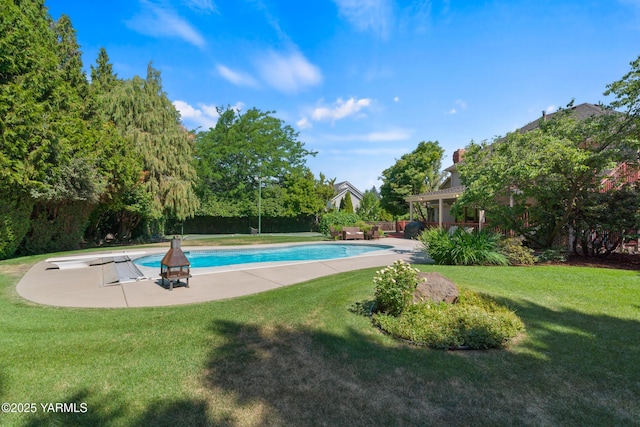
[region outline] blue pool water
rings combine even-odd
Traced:
[[[295,246],[260,248],[230,249],[198,250],[184,251],[191,264],[191,268],[214,267],[249,263],[312,260],[324,260],[349,257],[369,252],[392,248],[392,246],[384,245],[331,244],[308,244]],[[134,263],[140,266],[149,267],[160,269],[160,263],[165,253],[135,259]]]

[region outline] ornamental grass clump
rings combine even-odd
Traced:
[[[500,252],[498,245],[501,235],[483,230],[479,231],[468,231],[462,228],[458,228],[452,234],[440,228],[434,228],[423,231],[419,238],[427,255],[433,259],[437,264],[446,265],[508,265],[508,259]]]
[[[413,296],[418,284],[418,280],[417,273],[420,271],[401,260],[397,260],[390,266],[376,272],[376,274],[373,280],[376,287],[375,296],[377,306],[377,310],[388,314],[392,316],[398,316],[412,302]]]

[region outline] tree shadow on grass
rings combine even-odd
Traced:
[[[205,387],[214,413],[225,413],[220,425],[245,425],[242,416],[258,421],[258,425],[508,425],[629,425],[640,419],[640,377],[637,366],[640,337],[640,322],[601,315],[589,315],[571,310],[557,311],[530,302],[510,301],[510,306],[517,306],[530,334],[509,350],[450,352],[385,342],[374,332],[370,335],[361,330],[348,329],[343,337],[306,327],[248,325],[222,321],[213,324],[214,333],[225,337],[226,343],[212,351],[205,378]],[[235,407],[241,410],[223,410]]]
[[[131,409],[125,404],[114,404],[108,396],[95,394],[84,389],[62,399],[60,403],[66,403],[65,407],[56,407],[55,402],[50,407],[47,402],[43,408],[39,402],[37,406],[37,412],[30,416],[23,425],[27,427],[52,426],[96,426],[125,425],[133,427],[162,426],[172,427],[181,426],[198,426],[211,424],[207,416],[207,403],[201,400],[161,400],[148,405],[146,410],[139,416],[130,416]],[[134,419],[125,423],[125,419]]]
[[[23,425],[122,425],[145,426],[209,425],[214,426],[325,426],[532,425],[634,425],[640,418],[640,375],[637,366],[640,343],[640,321],[601,315],[592,315],[570,310],[553,310],[532,302],[503,300],[516,310],[527,326],[527,335],[510,349],[500,350],[451,352],[411,346],[382,335],[372,326],[346,326],[340,334],[327,333],[324,329],[305,325],[253,324],[223,320],[214,321],[210,327],[215,339],[192,399],[167,399],[146,403],[143,412],[137,415],[125,404],[111,404],[106,397],[83,390],[68,396],[65,402],[88,402],[88,413],[37,413]],[[364,314],[355,310],[349,316]]]

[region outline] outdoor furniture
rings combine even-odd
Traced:
[[[342,240],[364,240],[364,232],[360,231],[360,227],[343,227],[342,234]]]
[[[175,238],[171,240],[171,247],[167,253],[163,258],[161,262],[161,275],[163,286],[165,280],[169,280],[169,290],[173,291],[174,282],[179,284],[181,279],[186,279],[186,287],[189,288],[190,268],[190,263],[180,246],[180,239]]]
[[[378,226],[373,226],[371,230],[366,232],[365,233],[365,239],[367,240],[371,240],[376,239],[376,240],[380,238],[380,231]]]
[[[336,238],[341,238],[341,232],[336,230],[332,227],[329,227],[330,231],[330,236],[331,240],[336,240]]]

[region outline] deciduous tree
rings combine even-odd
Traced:
[[[202,212],[209,215],[230,216],[248,216],[255,215],[257,210],[258,186],[263,185],[265,200],[272,186],[282,187],[294,177],[301,177],[305,175],[306,157],[315,153],[306,149],[295,131],[281,120],[273,116],[273,111],[262,112],[256,108],[252,108],[243,113],[234,108],[217,108],[220,116],[215,127],[197,134],[196,143],[196,167],[199,179],[198,192],[203,204]],[[271,189],[271,194],[283,194]]]
[[[600,114],[581,120],[573,116],[571,103],[568,108],[561,110],[546,121],[540,121],[539,128],[525,133],[514,132],[488,143],[471,143],[465,152],[465,161],[458,166],[462,181],[466,188],[458,204],[484,209],[493,224],[516,232],[538,247],[549,248],[561,233],[566,232],[567,228],[600,192],[603,174],[622,162],[635,160],[637,143],[618,133],[622,117],[603,107]]]
[[[163,219],[169,217],[181,220],[194,214],[198,206],[198,199],[194,190],[196,175],[193,166],[193,136],[181,126],[179,114],[163,90],[159,71],[155,69],[149,64],[145,80],[135,75],[132,79],[117,83],[109,91],[101,105],[106,118],[113,123],[119,134],[125,141],[122,147],[125,151],[124,156],[134,160],[136,155],[141,159],[142,173],[136,183],[131,182],[130,172],[123,172],[123,208],[118,214],[125,225],[134,226],[143,219],[154,221],[161,225]],[[135,163],[130,167],[135,171]],[[129,230],[122,230],[126,235]]]
[[[417,148],[412,152],[404,155],[392,166],[382,172],[383,183],[380,189],[382,207],[394,215],[401,215],[408,212],[408,204],[404,199],[405,197],[437,189],[442,181],[443,176],[440,171],[443,151],[438,142],[423,142],[419,143]]]

